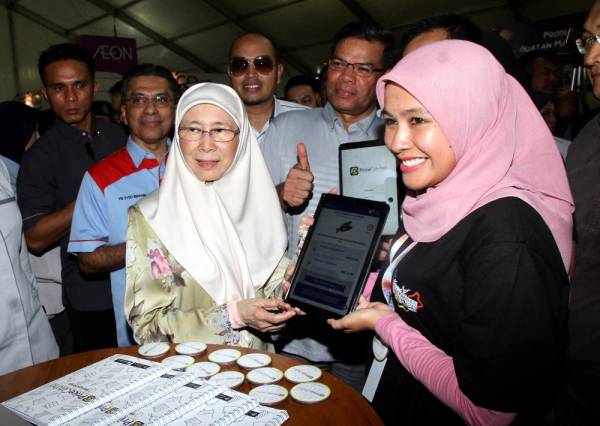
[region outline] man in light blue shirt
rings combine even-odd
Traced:
[[[381,139],[383,135],[383,120],[376,115],[376,103],[375,86],[377,79],[394,64],[396,56],[393,36],[389,32],[377,29],[369,25],[356,22],[349,24],[340,30],[336,36],[327,73],[327,103],[324,108],[317,108],[284,114],[273,121],[261,146],[262,150],[288,221],[288,257],[297,251],[299,219],[304,215],[313,213],[322,193],[338,187],[338,146],[343,143]],[[303,324],[305,320],[295,319],[288,326],[279,343],[292,339],[283,348],[284,352],[300,356],[314,362],[327,363],[329,370],[359,390],[364,380],[364,353],[360,347],[354,347],[350,338],[326,329],[327,324]]]
[[[134,344],[124,313],[124,297],[126,282],[125,265],[125,246],[128,215],[128,208],[149,193],[158,188],[162,172],[161,165],[170,144],[168,136],[173,125],[175,108],[179,92],[177,84],[168,70],[162,67],[150,64],[143,64],[134,68],[125,76],[123,86],[124,104],[122,108],[122,116],[131,133],[126,146],[93,166],[86,172],[78,195],[73,217],[68,251],[78,255],[80,268],[83,273],[111,272],[111,287],[119,347]]]

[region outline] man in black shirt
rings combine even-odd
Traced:
[[[19,204],[23,218],[24,233],[29,249],[35,253],[43,253],[57,243],[61,246],[63,301],[71,324],[76,352],[116,345],[115,328],[108,275],[82,275],[78,267],[77,260],[69,256],[66,250],[75,201],[83,175],[90,166],[125,144],[125,135],[120,127],[109,123],[95,122],[91,112],[92,101],[98,87],[94,79],[94,68],[91,56],[80,47],[70,44],[58,44],[50,47],[39,56],[38,66],[44,93],[57,119],[43,136],[23,158],[17,186]]]
[[[579,133],[569,148],[566,163],[569,181],[575,203],[574,226],[576,243],[574,261],[571,267],[571,288],[569,310],[569,331],[570,343],[567,353],[569,372],[565,386],[556,411],[556,425],[600,425],[600,241],[600,115],[596,115]],[[577,44],[580,52],[584,54],[584,62],[593,86],[593,95],[600,100],[600,45],[599,41],[600,15],[600,1],[596,1],[584,24],[583,33]]]

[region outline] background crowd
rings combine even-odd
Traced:
[[[39,55],[39,75],[52,113],[42,113],[17,102],[1,102],[0,205],[2,212],[2,308],[0,312],[0,374],[70,353],[161,340],[235,344],[277,351],[313,362],[361,391],[371,364],[372,329],[397,354],[373,403],[386,423],[401,421],[393,400],[409,398],[425,417],[411,419],[414,424],[443,419],[446,423],[499,424],[554,421],[558,424],[597,424],[600,377],[600,172],[600,120],[560,78],[556,56],[536,50],[517,59],[503,41],[481,32],[468,18],[446,14],[414,23],[398,41],[387,31],[357,21],[342,27],[336,35],[320,76],[293,76],[284,87],[284,100],[275,96],[285,70],[271,41],[262,34],[247,33],[230,46],[228,73],[230,87],[204,82],[182,91],[170,71],[158,64],[138,64],[110,89],[111,103],[93,101],[98,89],[92,57],[74,44],[53,45]],[[445,290],[436,295],[438,318],[415,321],[397,309],[385,291],[385,280],[424,280],[394,262],[399,243],[385,244],[374,271],[380,271],[371,305],[364,299],[359,316],[329,326],[308,316],[281,300],[303,239],[303,216],[313,214],[321,194],[339,189],[337,155],[339,144],[383,139],[402,164],[451,152],[446,175],[436,163],[432,182],[405,181],[404,230],[420,245],[409,255],[424,260],[409,264]],[[595,97],[600,98],[600,6],[598,2],[591,9],[576,45],[583,56]],[[453,300],[469,286],[457,287],[457,282],[477,277],[487,286],[471,290],[476,297]],[[489,284],[497,272],[501,285],[509,274],[519,287],[508,295]],[[455,309],[469,318],[450,332],[436,330],[440,323],[452,324]],[[433,137],[447,140],[446,147],[423,148]],[[419,346],[423,351],[405,354],[400,343]],[[505,262],[487,270],[482,266],[494,259]],[[403,320],[396,332],[389,313]],[[492,343],[480,330],[495,332]],[[494,315],[478,316],[489,305]],[[426,366],[413,366],[414,359],[424,359]],[[409,113],[397,106],[412,103]],[[406,161],[401,155],[420,152]],[[435,377],[449,377],[441,386]],[[340,334],[338,328],[360,332]]]

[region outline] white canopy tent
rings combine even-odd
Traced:
[[[176,0],[0,0],[0,100],[13,99],[16,94],[37,89],[40,85],[36,64],[39,53],[52,44],[76,40],[79,35],[104,35],[136,38],[138,50],[138,62],[154,62],[177,72],[222,76],[226,69],[229,46],[234,39],[247,31],[259,31],[271,38],[277,46],[286,69],[286,78],[299,73],[315,73],[328,55],[334,32],[348,22],[359,19],[373,22],[399,35],[407,24],[428,16],[451,12],[463,14],[469,17],[484,30],[537,21],[588,10],[593,5],[593,0],[402,0]],[[102,98],[106,96],[106,90],[120,76],[109,73],[98,73]]]

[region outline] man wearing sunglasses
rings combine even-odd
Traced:
[[[327,69],[327,104],[322,108],[316,108],[284,114],[273,121],[261,146],[267,164],[277,188],[281,204],[287,213],[288,233],[289,238],[288,255],[293,256],[298,246],[298,226],[301,216],[313,213],[322,193],[338,186],[338,146],[343,143],[373,140],[383,136],[383,120],[376,115],[375,83],[385,71],[393,66],[396,58],[395,43],[392,34],[363,23],[355,22],[347,25],[336,34]],[[364,358],[361,350],[357,350],[364,342],[353,342],[357,337],[336,335],[321,324],[308,323],[309,319],[298,318],[286,327],[286,331],[279,343],[284,352],[300,356],[314,362],[322,363],[334,374],[360,390],[364,381]]]
[[[78,255],[80,270],[86,274],[111,273],[111,290],[115,316],[118,346],[127,346],[135,344],[124,314],[124,296],[126,284],[125,261],[125,244],[129,207],[158,188],[161,174],[161,166],[170,144],[169,135],[172,128],[179,88],[170,71],[160,66],[149,64],[141,64],[129,71],[123,80],[122,93],[124,101],[121,107],[122,121],[130,128],[130,135],[126,146],[93,166],[86,173],[83,179],[74,211],[68,251]]]
[[[284,112],[304,109],[304,107],[294,103],[278,99],[274,95],[283,75],[284,65],[278,62],[275,49],[271,41],[263,35],[255,33],[248,33],[235,40],[230,49],[230,59],[228,69],[228,73],[232,87],[237,93],[245,104],[249,119],[255,135],[261,144],[269,124],[273,118]]]
[[[567,379],[556,410],[556,425],[600,425],[600,241],[600,115],[596,115],[579,133],[571,145],[566,160],[568,176],[575,204],[574,223],[574,233],[576,241],[574,263],[571,268],[571,289],[569,309],[569,325],[570,343],[567,350],[568,370]],[[576,41],[580,53],[584,54],[584,61],[588,75],[592,82],[594,96],[600,99],[600,1],[596,1],[585,22],[582,37]]]

